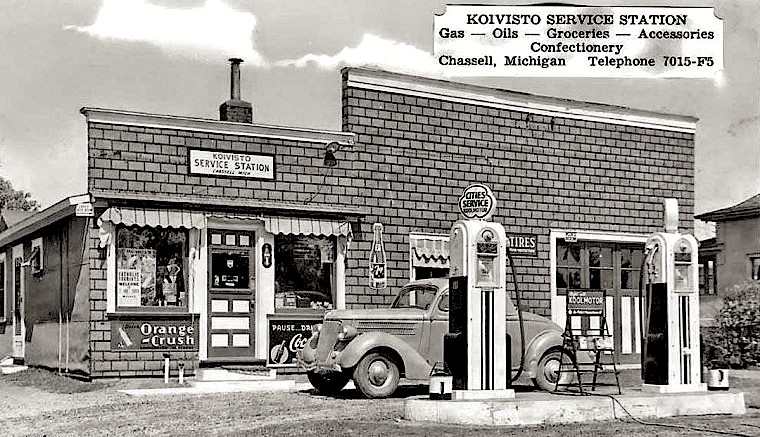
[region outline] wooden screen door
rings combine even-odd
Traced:
[[[12,321],[13,331],[13,348],[12,353],[14,357],[21,358],[25,357],[25,335],[26,337],[25,323],[24,298],[25,300],[23,258],[21,257],[14,257],[13,264],[13,317]]]
[[[208,264],[208,358],[218,360],[242,361],[254,359],[254,338],[255,326],[254,313],[256,280],[255,276],[254,237],[250,231],[210,229],[208,233],[209,249]]]

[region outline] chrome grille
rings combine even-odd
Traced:
[[[409,336],[416,335],[418,323],[412,322],[380,321],[355,321],[355,327],[359,333],[370,332],[383,332],[399,336]]]
[[[342,330],[342,324],[338,321],[324,321],[320,332],[317,350],[317,363],[324,363],[332,352],[337,341],[337,336]]]

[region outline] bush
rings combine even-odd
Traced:
[[[703,356],[706,364],[711,368],[724,367],[743,368],[760,363],[760,283],[754,282],[744,282],[728,289],[723,299],[723,305],[716,318],[717,326],[703,333],[704,352]]]

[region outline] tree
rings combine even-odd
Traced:
[[[28,211],[36,211],[39,207],[37,201],[31,198],[31,194],[23,191],[14,189],[11,183],[0,176],[0,210],[4,209]]]

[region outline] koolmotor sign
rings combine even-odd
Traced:
[[[111,350],[193,350],[198,349],[198,320],[131,321],[116,320],[111,322]]]

